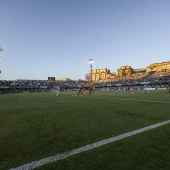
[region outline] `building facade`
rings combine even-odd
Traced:
[[[138,69],[133,69],[135,75],[136,74],[141,74],[146,72],[146,69],[142,68]]]
[[[134,71],[132,67],[130,66],[124,66],[120,67],[117,71],[118,76],[127,76],[135,73],[134,72]]]
[[[52,77],[48,77],[48,81],[69,81],[71,79],[65,78],[60,78]]]
[[[158,71],[170,69],[170,61],[166,62],[158,63],[150,64],[150,65],[146,67],[146,71],[149,72],[154,71]]]
[[[69,81],[71,79],[67,78],[55,78],[55,81]]]
[[[130,66],[124,66],[120,67],[117,71],[117,75],[120,76],[128,76],[134,74],[141,74],[146,72],[146,69],[142,68],[138,69],[134,69]]]
[[[97,82],[102,79],[105,79],[107,76],[112,74],[109,69],[105,68],[103,69],[96,69],[92,70],[92,82]],[[87,76],[88,74],[91,79],[91,71],[87,71],[89,72],[86,74],[86,77],[89,77]]]

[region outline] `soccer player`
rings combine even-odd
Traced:
[[[55,89],[56,95],[57,97],[59,95],[60,91],[60,87],[58,85]]]
[[[95,86],[93,86],[93,94],[95,90]]]
[[[77,92],[77,97],[80,93],[82,97],[83,91],[83,84],[79,89],[78,94]]]
[[[93,90],[93,89],[92,85],[89,89],[89,94],[92,94]]]

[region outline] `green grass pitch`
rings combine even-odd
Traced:
[[[127,92],[121,91],[96,91],[90,96],[86,90],[82,96],[76,96],[76,92],[61,92],[58,97],[53,92],[39,93],[30,93],[26,92],[17,94],[10,94],[0,95],[0,169],[4,170],[16,167],[44,158],[69,151],[93,143],[112,137],[116,136],[167,120],[170,120],[170,93],[166,90],[156,90],[149,93],[144,93],[141,91],[134,91],[134,95],[131,91]],[[168,170],[170,166],[170,124],[162,126],[115,142],[66,158],[59,161],[36,168],[40,170],[99,170],[99,169],[106,170],[130,170],[134,169],[143,170],[151,169],[156,170]]]

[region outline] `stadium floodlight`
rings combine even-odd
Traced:
[[[0,57],[4,56],[3,55],[3,50],[0,46]]]
[[[92,66],[94,62],[93,59],[89,59],[88,64],[90,65],[91,71],[91,83],[92,81]]]
[[[4,56],[3,55],[3,50],[0,46],[0,57]],[[0,73],[1,75],[1,71],[0,69]]]

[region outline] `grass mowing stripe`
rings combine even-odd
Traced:
[[[10,169],[11,170],[28,170],[36,168],[40,166],[44,165],[61,160],[73,155],[86,151],[96,148],[115,141],[140,133],[154,128],[159,127],[163,125],[168,124],[170,123],[170,120],[168,120],[166,121],[143,128],[133,131],[127,133],[114,137],[104,140],[94,143],[81,147],[77,149],[75,149],[71,151],[60,154],[58,154],[54,156],[45,158],[38,161],[36,161],[20,166],[19,167]]]
[[[112,98],[104,97],[93,97],[91,98],[96,98],[107,99],[120,100],[130,101],[143,102],[156,103],[170,104],[170,102],[154,101],[142,100],[128,99]],[[85,95],[85,97],[86,97],[86,96]]]

